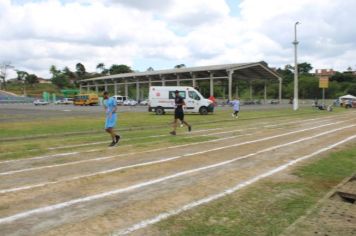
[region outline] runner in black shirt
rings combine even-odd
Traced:
[[[175,105],[176,105],[174,117],[173,130],[170,134],[175,135],[176,135],[177,120],[179,119],[180,121],[188,127],[188,131],[190,132],[192,128],[191,127],[185,120],[184,122],[184,114],[183,107],[185,104],[184,100],[180,95],[179,97],[179,92],[177,89],[175,92]]]

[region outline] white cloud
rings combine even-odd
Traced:
[[[11,61],[14,66],[45,77],[49,76],[48,68],[54,63],[59,69],[68,66],[73,69],[77,62],[82,62],[89,71],[94,71],[97,64],[101,61],[108,66],[119,63],[128,64],[135,69],[135,63],[143,64],[151,59],[164,60],[191,65],[243,62],[265,60],[272,66],[282,66],[293,62],[293,26],[296,21],[302,22],[298,27],[300,61],[308,61],[315,67],[345,69],[349,66],[355,67],[356,29],[353,24],[353,9],[356,9],[356,2],[352,0],[337,1],[329,0],[271,0],[267,1],[253,0],[241,0],[239,14],[231,14],[227,1],[221,0],[193,0],[189,1],[173,0],[150,0],[146,1],[132,0],[96,0],[64,1],[57,0],[29,1],[24,4],[14,4],[9,0],[0,0],[0,61]],[[144,65],[145,69],[150,66],[158,69],[161,65]]]

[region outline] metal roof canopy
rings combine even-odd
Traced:
[[[265,62],[261,61],[261,62],[248,63],[230,64],[217,65],[196,67],[187,67],[171,69],[141,72],[125,73],[98,77],[94,78],[86,79],[79,81],[84,84],[87,82],[99,82],[110,81],[124,79],[139,79],[137,80],[159,77],[157,78],[173,79],[177,79],[177,76],[182,76],[181,78],[193,79],[193,74],[198,75],[196,79],[203,77],[209,77],[210,73],[214,74],[214,75],[223,77],[227,77],[229,71],[234,71],[233,78],[248,80],[253,79],[268,79],[266,80],[282,79],[275,71],[271,70]]]
[[[140,84],[147,84],[150,86],[154,83],[161,83],[163,87],[169,82],[176,82],[178,87],[182,81],[192,81],[192,86],[195,87],[198,80],[210,80],[210,94],[214,96],[214,81],[222,80],[223,79],[228,81],[228,96],[231,101],[232,95],[232,85],[234,80],[250,80],[248,81],[257,80],[278,80],[279,84],[279,101],[281,101],[282,87],[282,78],[274,71],[269,68],[266,62],[262,61],[260,62],[216,65],[196,67],[187,67],[153,71],[127,73],[105,76],[82,80],[80,82],[80,90],[86,88],[88,93],[93,87],[97,93],[100,87],[104,86],[104,90],[108,90],[108,86],[113,86],[115,94],[118,92],[118,86],[124,85],[125,92],[125,96],[128,96],[128,86],[134,84],[136,85],[136,99],[138,100],[140,96]],[[267,96],[265,82],[265,101]]]

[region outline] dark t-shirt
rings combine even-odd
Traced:
[[[183,108],[184,100],[181,96],[177,96],[175,99],[176,108],[175,111],[178,112],[183,112]]]

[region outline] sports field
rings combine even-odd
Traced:
[[[232,119],[230,110],[222,110],[208,116],[186,115],[187,121],[193,125],[193,131],[189,133],[186,128],[178,128],[176,137],[170,136],[172,115],[158,116],[144,112],[131,112],[119,113],[119,129],[122,139],[117,147],[109,148],[110,138],[103,132],[104,118],[101,112],[75,113],[68,112],[63,115],[27,111],[25,115],[15,109],[0,109],[0,235],[221,235],[278,235],[302,215],[333,187],[356,170],[356,112],[352,110],[337,109],[333,112],[320,111],[304,108],[297,112],[286,109],[242,111],[239,119]]]

